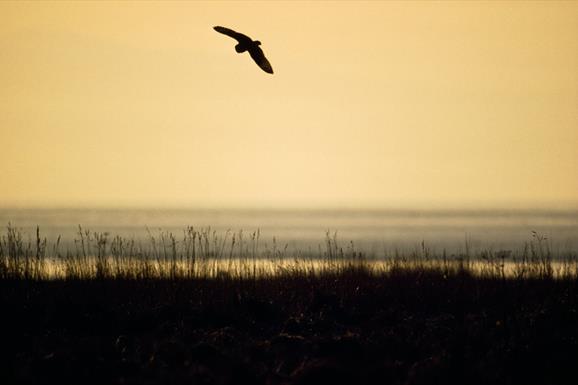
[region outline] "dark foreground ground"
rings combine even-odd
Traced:
[[[297,277],[242,281],[229,279],[193,281],[125,280],[103,280],[56,282],[0,281],[0,383],[115,384],[496,384],[578,384],[578,301],[576,280],[514,280],[482,279],[460,274],[448,277],[436,272],[400,272],[379,278],[357,272],[319,278]]]

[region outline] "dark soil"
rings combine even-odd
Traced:
[[[578,384],[578,282],[574,280],[505,280],[476,278],[465,274],[446,277],[438,272],[397,272],[379,278],[359,271],[313,278],[303,276],[256,280],[229,279],[181,281],[140,280],[104,280],[37,282],[18,280],[0,280],[0,384],[59,384],[442,384]]]

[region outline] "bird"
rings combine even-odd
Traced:
[[[261,45],[261,41],[254,41],[249,37],[243,34],[222,26],[213,26],[214,30],[233,38],[239,42],[235,47],[236,53],[241,53],[248,51],[250,55],[257,65],[264,71],[270,74],[273,74],[272,66],[265,56],[262,50],[259,46]]]

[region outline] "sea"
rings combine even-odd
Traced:
[[[145,242],[156,235],[172,233],[177,240],[183,237],[188,228],[192,227],[197,230],[208,230],[221,237],[242,231],[246,238],[258,233],[260,248],[283,248],[288,251],[315,251],[326,247],[328,238],[335,242],[341,247],[351,247],[372,256],[390,255],[394,251],[407,253],[427,249],[432,253],[473,253],[485,250],[521,250],[528,245],[539,242],[548,247],[556,254],[576,253],[578,249],[578,210],[387,210],[383,209],[377,210],[295,210],[283,209],[275,210],[227,209],[77,209],[60,209],[2,208],[0,212],[1,235],[6,235],[8,225],[15,228],[28,240],[34,241],[38,227],[42,238],[53,244],[60,237],[60,245],[71,246],[79,236],[79,227],[84,231],[106,233],[110,237],[118,236],[140,242]]]

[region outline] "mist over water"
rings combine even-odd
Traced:
[[[78,227],[95,232],[107,232],[112,236],[116,235],[144,242],[163,231],[173,233],[178,241],[190,225],[198,229],[209,227],[224,236],[227,231],[237,232],[243,230],[247,240],[254,231],[260,231],[259,248],[272,247],[275,238],[277,247],[285,247],[289,250],[317,251],[319,247],[324,248],[324,242],[328,232],[332,238],[337,233],[337,240],[344,248],[354,243],[355,248],[377,257],[394,250],[409,251],[421,248],[422,242],[435,253],[445,249],[452,254],[465,251],[467,241],[470,251],[485,249],[519,249],[532,240],[532,230],[547,237],[554,253],[578,251],[578,211],[546,210],[381,210],[246,210],[140,209],[0,209],[0,223],[4,226],[11,225],[21,230],[33,240],[37,224],[43,236],[53,243],[61,235],[61,245],[72,245],[78,236]]]

